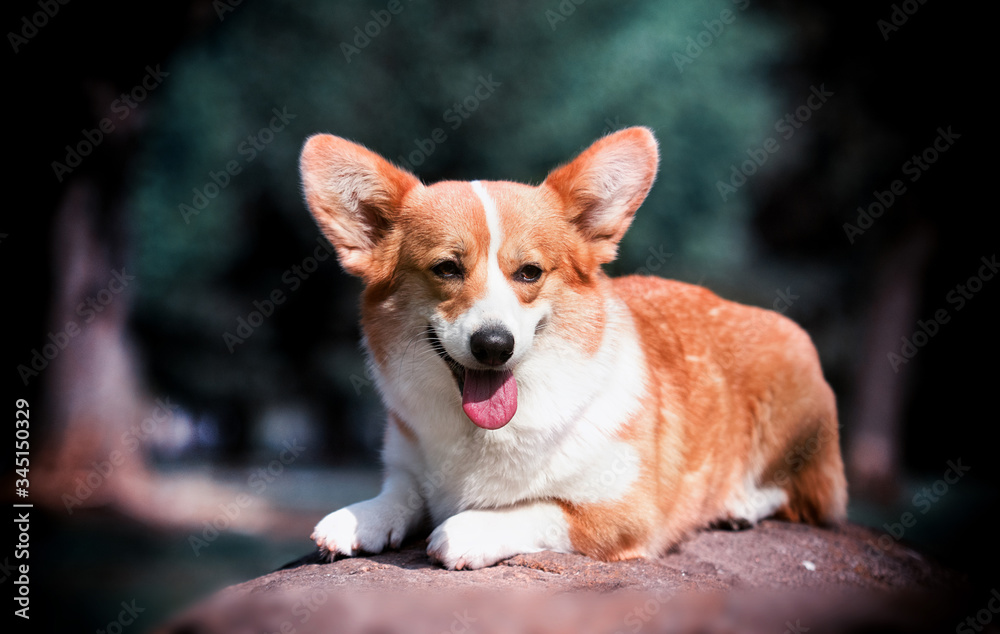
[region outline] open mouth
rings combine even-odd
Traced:
[[[428,325],[425,331],[425,334],[432,348],[435,352],[446,364],[453,375],[458,386],[460,392],[464,391],[465,371],[465,367],[460,364],[447,354],[436,332],[432,326]]]
[[[429,324],[425,332],[428,340],[436,354],[446,363],[454,378],[462,396],[463,410],[473,423],[484,429],[493,430],[503,427],[513,418],[517,407],[517,385],[512,372],[508,370],[483,370],[467,368],[448,355],[435,330]]]

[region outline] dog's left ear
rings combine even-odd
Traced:
[[[651,131],[644,127],[632,127],[611,134],[595,142],[571,162],[552,171],[544,182],[559,193],[573,222],[591,244],[595,255],[601,264],[615,260],[618,244],[628,228],[636,211],[647,195],[654,181],[658,165],[658,152],[657,143]]]

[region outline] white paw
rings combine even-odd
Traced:
[[[503,522],[497,522],[497,517],[488,511],[465,511],[449,518],[435,529],[429,536],[427,554],[450,570],[477,569],[493,565],[499,561],[524,552],[535,552],[537,548],[518,549],[506,543],[502,528]]]
[[[338,554],[353,556],[360,552],[379,553],[387,546],[397,548],[407,534],[409,515],[376,498],[348,506],[328,515],[317,524],[311,536],[321,551],[330,558]]]

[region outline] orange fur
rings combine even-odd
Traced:
[[[842,520],[846,511],[846,486],[839,447],[835,399],[820,370],[818,357],[808,335],[791,321],[776,313],[723,300],[704,288],[656,278],[634,276],[613,280],[614,292],[630,306],[642,340],[650,379],[643,410],[620,435],[642,452],[641,482],[633,487],[628,498],[614,503],[564,507],[573,529],[573,544],[589,555],[603,559],[619,559],[639,553],[653,556],[679,541],[689,531],[727,518],[722,493],[740,485],[741,476],[756,463],[763,464],[763,484],[773,483],[787,490],[790,501],[776,513],[786,519],[820,524]],[[764,316],[765,321],[757,337],[740,338],[741,323]],[[796,470],[788,463],[790,454],[803,463]],[[642,523],[636,517],[657,519]],[[627,512],[640,507],[642,513]],[[787,478],[774,477],[781,471]]]

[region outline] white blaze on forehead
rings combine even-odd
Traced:
[[[496,321],[503,325],[515,335],[515,344],[519,333],[518,322],[520,305],[506,277],[500,268],[498,256],[504,237],[499,215],[495,202],[480,181],[472,181],[471,187],[482,203],[489,233],[489,243],[487,253],[487,295],[473,307],[472,311],[480,322],[477,327],[483,326],[487,321]]]
[[[470,183],[473,189],[483,206],[490,237],[490,241],[488,250],[491,263],[497,262],[497,254],[501,243],[503,239],[503,235],[498,212],[495,204],[493,200],[485,189],[481,182],[477,180]]]

